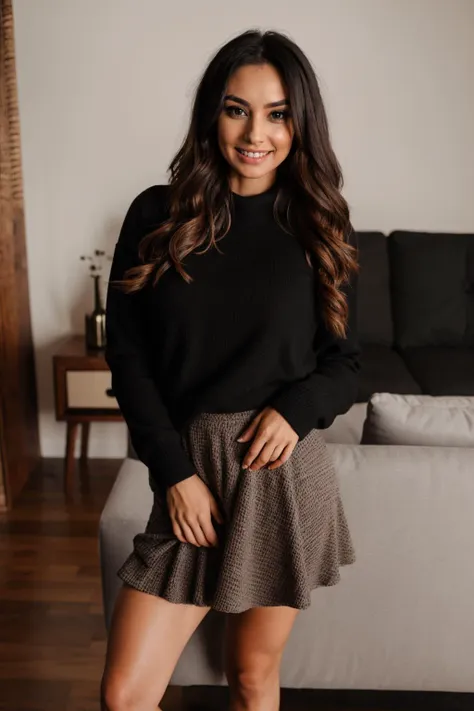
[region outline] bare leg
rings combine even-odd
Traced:
[[[177,662],[187,642],[210,608],[170,603],[164,599],[123,585],[119,592],[115,606],[108,640],[106,660],[101,685],[101,711],[155,711],[165,692]]]
[[[226,632],[226,674],[229,686],[231,702],[230,711],[278,711],[280,703],[280,664],[284,648],[298,613],[297,609],[286,607],[259,607],[228,617]]]

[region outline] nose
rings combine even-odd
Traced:
[[[263,119],[261,119],[257,116],[254,116],[250,118],[246,125],[246,141],[253,146],[256,147],[262,144],[265,139],[264,134]]]

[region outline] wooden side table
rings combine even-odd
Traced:
[[[55,411],[57,421],[67,421],[67,436],[65,458],[65,478],[66,490],[71,492],[74,474],[74,459],[75,447],[79,425],[82,425],[81,460],[87,460],[90,423],[94,421],[124,421],[111,388],[111,374],[102,351],[87,350],[84,335],[73,335],[64,340],[53,355],[53,374],[55,398]]]

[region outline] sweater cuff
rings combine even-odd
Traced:
[[[301,403],[299,398],[295,397],[295,393],[291,386],[271,398],[267,404],[275,409],[283,416],[298,435],[300,441],[304,439],[315,426],[316,428],[317,418],[314,413],[308,413]]]
[[[151,477],[162,490],[164,490],[192,476],[197,473],[196,468],[191,459],[186,452],[180,441],[172,442],[167,441],[166,446],[159,445],[154,448],[152,458],[149,464],[149,469]]]

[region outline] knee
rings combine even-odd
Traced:
[[[132,711],[134,704],[136,709],[136,700],[135,702],[133,691],[126,682],[120,675],[103,675],[101,685],[101,711]]]
[[[247,699],[252,699],[257,698],[268,693],[268,690],[278,681],[279,673],[279,660],[267,657],[260,657],[257,659],[248,659],[243,666],[239,666],[230,673],[229,684],[240,697]]]
[[[116,673],[111,675],[104,674],[102,678],[100,691],[101,711],[136,711],[143,708],[149,703],[149,699],[144,699],[143,694],[135,685],[131,683],[122,675]],[[157,706],[161,699],[157,699],[156,704]]]

